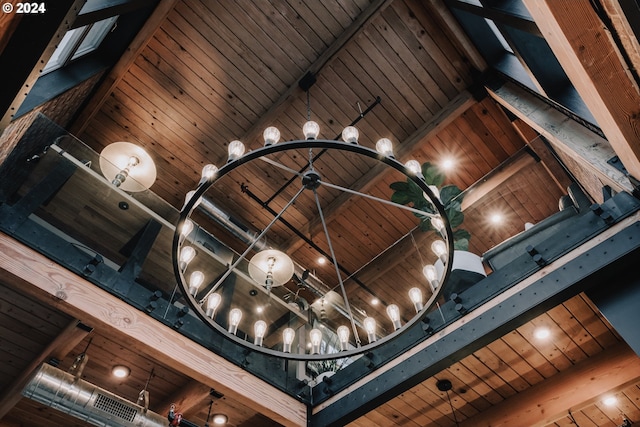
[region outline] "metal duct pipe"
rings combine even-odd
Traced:
[[[105,427],[119,426],[132,427],[165,427],[169,424],[168,419],[148,410],[145,412],[144,408],[117,396],[88,382],[81,379],[77,379],[72,375],[57,368],[45,363],[40,368],[22,392],[24,396],[77,418],[93,425]]]

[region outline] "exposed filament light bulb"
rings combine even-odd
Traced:
[[[414,160],[410,160],[405,163],[405,167],[413,174],[420,177],[422,176],[422,172],[420,163],[418,161]]]
[[[423,270],[423,275],[425,276],[431,287],[433,292],[437,291],[436,290],[439,286],[439,282],[437,273],[436,269],[433,265],[429,264],[424,266],[422,272]]]
[[[188,290],[191,295],[195,297],[197,294],[200,287],[204,281],[204,274],[200,271],[195,271],[191,273],[189,283],[189,288]]]
[[[309,333],[311,345],[311,354],[319,354],[320,352],[320,347],[322,340],[322,331],[319,329],[314,328]]]
[[[281,136],[280,132],[277,127],[271,126],[265,129],[263,133],[264,145],[267,146],[275,144],[279,142]]]
[[[234,140],[229,143],[228,150],[228,162],[230,162],[236,160],[241,157],[244,153],[245,152],[245,148],[244,144],[240,141],[238,140]]]
[[[194,190],[190,190],[192,191],[187,192],[185,196],[185,201],[183,206],[183,210],[184,208],[194,195],[196,191]],[[201,203],[202,199],[201,196],[195,203],[192,209],[194,209]]]
[[[291,351],[292,344],[295,337],[295,330],[289,327],[283,330],[283,352],[286,353],[290,353]]]
[[[190,246],[183,246],[180,252],[179,261],[179,266],[182,271],[184,271],[187,267],[190,262],[195,258],[196,252],[194,248]]]
[[[433,217],[429,220],[432,226],[436,231],[442,235],[444,233],[445,225],[443,220],[439,217]]]
[[[370,317],[366,317],[363,321],[363,325],[365,330],[366,330],[369,343],[373,343],[377,340],[376,333],[376,322],[374,318]]]
[[[136,156],[129,156],[126,167],[118,172],[111,183],[117,187],[120,187],[128,177],[131,170],[140,163],[140,159]]]
[[[216,175],[218,171],[218,169],[215,165],[211,164],[208,164],[203,167],[201,174],[201,178],[199,184],[201,184],[212,180]]]
[[[220,294],[216,293],[213,293],[208,296],[206,306],[206,313],[205,311],[206,316],[212,319],[214,318],[215,314],[215,313],[221,302],[222,298]]]
[[[393,145],[391,141],[387,138],[380,138],[376,143],[376,151],[381,154],[388,157],[394,157],[393,152]]]
[[[400,313],[398,306],[394,304],[390,304],[387,308],[386,310],[387,314],[391,320],[394,327],[394,330],[398,330],[401,326]]]
[[[348,126],[343,129],[341,136],[342,134],[342,139],[346,142],[356,144],[358,143],[359,133],[358,129],[356,127],[352,126]]]
[[[446,263],[447,259],[447,248],[446,243],[442,240],[436,240],[431,244],[431,248],[435,255],[438,256],[440,260],[444,263]]]
[[[350,333],[349,328],[343,325],[339,327],[338,326],[337,331],[336,330],[339,339],[340,345],[340,350],[345,352],[348,348],[349,339]]]
[[[193,231],[194,227],[194,225],[192,221],[188,219],[186,219],[183,223],[180,229],[180,240],[179,238],[180,243]]]
[[[267,329],[267,325],[265,321],[261,320],[259,320],[255,322],[254,327],[254,333],[255,335],[254,340],[254,344],[258,346],[262,346],[263,344],[263,340]]]
[[[419,312],[423,309],[423,297],[422,292],[419,288],[415,287],[414,287],[410,289],[408,293],[411,300],[414,305],[417,314]]]
[[[317,138],[319,134],[320,128],[318,123],[314,121],[307,121],[303,126],[303,134],[306,140],[312,140]]]
[[[242,311],[237,308],[233,308],[229,313],[229,321],[228,332],[234,334],[234,336],[237,332],[238,326],[242,317]]]

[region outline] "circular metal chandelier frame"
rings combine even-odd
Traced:
[[[442,204],[420,175],[416,175],[403,164],[391,156],[386,156],[370,148],[357,144],[336,140],[309,139],[288,141],[265,146],[248,152],[236,159],[228,162],[218,170],[214,177],[209,180],[201,181],[194,193],[182,208],[175,230],[172,247],[172,257],[174,273],[179,287],[188,305],[202,321],[228,339],[251,351],[282,359],[304,361],[318,361],[345,358],[361,354],[382,346],[400,336],[418,322],[422,320],[434,305],[446,285],[448,277],[451,271],[454,251],[452,230]],[[448,250],[443,274],[440,280],[440,284],[425,303],[422,309],[397,330],[372,342],[350,349],[333,353],[317,354],[286,352],[257,345],[229,332],[214,320],[208,317],[197,299],[189,291],[179,260],[182,241],[180,231],[205,192],[221,178],[244,164],[266,156],[289,150],[316,149],[330,149],[349,152],[375,159],[398,171],[410,179],[428,196],[444,223],[444,236]]]

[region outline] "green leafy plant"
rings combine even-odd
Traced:
[[[439,188],[440,198],[451,227],[453,231],[454,249],[467,251],[469,246],[470,233],[466,230],[459,228],[464,220],[461,203],[464,195],[456,185],[443,185],[446,176],[437,167],[426,161],[421,166],[423,176],[427,185]],[[400,181],[391,183],[390,188],[394,191],[391,197],[391,201],[403,205],[410,205],[414,208],[432,214],[437,213],[433,206],[425,197],[421,188],[409,178],[405,182]],[[419,229],[423,231],[435,230],[428,216],[417,213],[413,213],[419,220]]]

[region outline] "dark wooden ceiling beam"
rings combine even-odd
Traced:
[[[53,357],[59,360],[63,359],[70,351],[84,339],[91,329],[77,320],[78,319],[74,319],[56,336],[38,356],[33,359],[27,367],[13,382],[8,388],[4,390],[0,402],[0,420],[22,399],[22,391],[40,365]]]
[[[95,93],[79,115],[74,121],[70,128],[72,134],[79,135],[84,131],[86,127],[99,111],[130,68],[174,7],[178,0],[161,0],[151,15],[125,52],[111,70]]]
[[[20,287],[23,292],[72,316],[76,317],[107,330],[118,330],[136,342],[139,346],[136,350],[180,371],[197,381],[206,384],[286,426],[306,426],[307,408],[303,403],[270,385],[172,329],[164,325],[66,269],[0,232],[0,270],[7,282]]]
[[[577,411],[595,402],[606,394],[619,391],[640,380],[640,359],[626,344],[622,343],[614,347],[606,349],[594,356],[522,392],[517,394],[461,423],[461,427],[504,427],[516,425],[536,426],[547,425],[566,415],[566,408]]]
[[[539,27],[543,35],[574,86],[593,115],[613,148],[628,171],[634,177],[640,180],[640,119],[640,95],[637,84],[632,78],[622,57],[610,33],[595,11],[589,0],[569,1],[545,0],[523,0]]]

